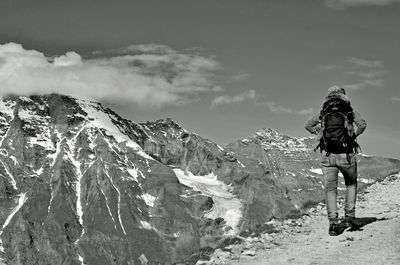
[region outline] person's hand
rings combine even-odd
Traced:
[[[319,123],[315,126],[316,134],[320,134],[319,133],[321,130],[321,124]]]

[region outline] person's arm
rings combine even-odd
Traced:
[[[357,137],[365,131],[367,125],[366,122],[357,111],[354,111],[354,123],[356,124],[357,128],[357,129],[355,133],[355,137]]]
[[[320,122],[319,115],[316,115],[312,117],[306,122],[305,129],[311,133],[312,134],[318,134],[318,126]]]

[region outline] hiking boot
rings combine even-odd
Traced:
[[[355,217],[352,217],[346,216],[344,222],[344,227],[345,227],[348,228],[346,227],[356,228],[361,226]]]
[[[330,223],[329,226],[329,235],[331,236],[335,236],[339,235],[339,224],[337,223]]]

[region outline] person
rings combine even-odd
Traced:
[[[305,129],[311,133],[318,135],[319,141],[319,147],[321,151],[321,164],[323,175],[325,194],[329,224],[329,235],[334,236],[339,234],[340,227],[343,227],[339,223],[337,205],[337,195],[338,173],[341,172],[344,178],[346,189],[344,226],[349,227],[358,225],[355,216],[355,212],[357,189],[357,167],[356,154],[359,147],[355,139],[366,130],[366,122],[357,111],[353,110],[349,99],[346,95],[345,89],[338,86],[333,86],[328,89],[328,94],[323,102],[322,109],[320,113],[310,118],[305,125]],[[354,130],[354,123],[357,127],[357,131]]]

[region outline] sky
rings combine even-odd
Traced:
[[[34,94],[55,92],[99,100],[126,118],[139,122],[169,117],[185,128],[222,145],[247,137],[262,128],[272,128],[287,135],[301,137],[308,135],[303,126],[309,117],[318,112],[329,87],[336,85],[345,87],[353,106],[367,122],[367,130],[358,138],[364,154],[400,158],[400,88],[400,62],[399,58],[400,36],[400,0],[241,0],[168,0],[129,1],[125,0],[68,0],[1,0],[0,5],[0,93]]]

